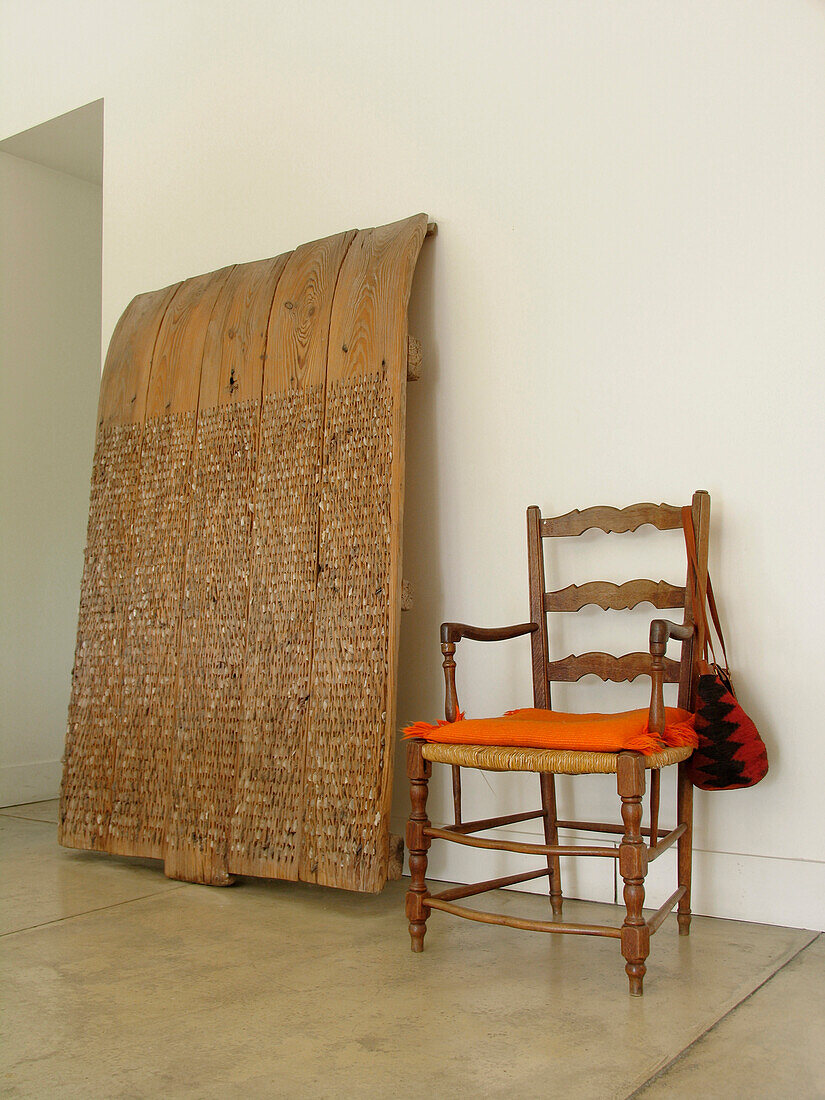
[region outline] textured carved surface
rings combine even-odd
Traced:
[[[122,684],[122,640],[130,604],[130,551],[131,527],[138,482],[143,419],[155,343],[161,323],[177,290],[178,285],[136,297],[125,310],[113,334],[102,377],[98,411],[98,429],[93,465],[87,538],[79,608],[77,640],[70,701],[61,800],[59,838],[62,844],[86,848],[105,848],[111,799]]]
[[[195,413],[189,412],[149,420],[145,426],[142,457],[132,535],[130,604],[124,640],[122,721],[119,725],[108,851],[163,857],[165,845],[165,827],[170,781],[170,753],[175,721],[175,694],[183,570],[185,554]]]
[[[199,416],[193,476],[183,620],[180,642],[174,758],[171,780],[171,811],[168,828],[167,872],[198,881],[214,881],[226,876],[226,847],[234,804],[236,752],[241,719],[241,687],[245,650],[248,598],[248,550],[257,443],[258,400],[213,408]]]
[[[142,430],[140,425],[100,429],[94,456],[86,547],[80,597],[78,631],[70,699],[60,814],[62,844],[88,848],[105,847],[113,776],[115,740],[121,696],[121,641],[128,610],[129,553],[132,510],[137,483]]]
[[[118,727],[108,851],[162,857],[166,848],[174,729],[178,651],[197,405],[204,345],[211,315],[219,294],[233,269],[225,268],[183,282],[172,299],[158,331],[149,380],[140,469],[133,519],[127,619],[124,638],[122,712]]]
[[[330,884],[343,875],[349,881],[362,882],[382,855],[378,828],[383,816],[381,781],[385,768],[389,634],[389,563],[392,538],[389,487],[392,447],[391,423],[393,395],[385,375],[375,375],[354,384],[340,383],[328,387],[324,463],[321,493],[321,514],[333,521],[322,525],[319,543],[317,600],[319,611],[316,624],[305,771],[303,860],[307,873],[300,876]]]
[[[597,605],[604,609],[622,610],[632,608],[646,601],[659,609],[684,607],[685,588],[667,583],[663,580],[657,581],[638,579],[619,584],[605,581],[595,581],[580,585],[573,585],[545,594],[545,610],[557,612],[575,612],[588,605]]]
[[[323,388],[317,387],[267,396],[263,409],[251,563],[252,572],[247,659],[244,682],[245,712],[240,752],[230,869],[239,872],[297,879],[302,801],[301,783],[312,646],[312,628],[317,560],[319,446],[323,424]]]
[[[603,680],[616,682],[631,681],[640,675],[649,675],[652,667],[651,656],[642,652],[626,654],[620,657],[600,652],[593,652],[580,655],[570,655],[565,658],[548,663],[548,676],[551,681],[574,682],[589,674],[595,674]],[[679,683],[680,663],[668,658],[664,659],[665,670],[664,683]]]
[[[322,502],[319,532],[319,577],[315,617],[315,651],[306,749],[302,878],[362,890],[380,890],[386,878],[393,756],[395,741],[395,698],[398,649],[407,351],[407,308],[415,263],[426,232],[426,217],[422,215],[356,235],[342,265],[330,324]],[[333,765],[329,752],[349,761],[344,767]]]
[[[259,472],[254,497],[254,520],[247,660],[244,688],[245,705],[229,867],[240,873],[297,878],[303,807],[303,776],[317,572],[318,518],[326,372],[331,309],[341,264],[353,240],[354,231],[297,248],[280,279],[271,312],[265,373]]]
[[[236,762],[242,715],[242,687],[248,616],[250,539],[257,458],[259,415],[268,325],[276,287],[287,256],[236,266],[222,288],[210,319],[205,339],[193,468],[176,695],[176,725],[172,748],[171,783],[167,821],[166,875],[215,885],[228,883],[227,852],[235,802]]]
[[[637,504],[623,509],[601,506],[580,510],[576,509],[562,516],[542,519],[542,536],[576,536],[592,528],[598,528],[609,533],[625,533],[634,531],[647,522],[660,530],[679,529],[682,525],[680,509],[671,505]]]

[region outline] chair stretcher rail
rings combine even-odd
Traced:
[[[623,825],[619,824],[559,819],[557,822],[557,828],[572,829],[591,832],[602,832],[620,835],[624,834],[625,830]],[[640,834],[644,836],[651,836],[651,828],[646,826],[639,829]]]
[[[646,922],[651,934],[655,933],[670,912],[686,893],[686,887],[680,886]]]
[[[550,872],[547,867],[539,870],[454,887],[436,894],[430,895],[431,899],[442,901],[452,901],[490,891],[499,888],[542,877],[547,877]]]
[[[589,846],[565,846],[541,844],[533,844],[487,839],[459,834],[454,829],[444,828],[426,827],[422,830],[425,837],[442,839],[469,846],[497,850],[501,850],[534,855],[570,855],[604,857],[618,859],[620,849]]]
[[[657,844],[649,847],[648,852],[648,858],[651,862],[669,848],[683,835],[686,830],[687,826],[683,823],[672,830],[660,839]]]
[[[433,897],[423,899],[422,904],[428,908],[441,910],[468,919],[483,923],[506,926],[518,929],[551,933],[561,933],[616,938],[621,938],[621,929],[608,926],[531,920],[523,918],[513,917],[498,913],[492,913],[475,910]]]
[[[541,810],[500,816],[452,825],[448,827],[451,831],[464,834],[481,831],[498,827],[503,825],[526,821],[543,817],[545,813]]]

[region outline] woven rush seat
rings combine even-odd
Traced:
[[[504,746],[428,743],[422,746],[422,757],[432,762],[497,771],[517,771],[574,775],[585,774],[608,774],[617,772],[619,754],[615,753],[544,749]],[[687,760],[694,750],[688,746],[666,748],[659,752],[639,758],[646,769],[658,769]]]

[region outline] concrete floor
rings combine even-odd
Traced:
[[[617,941],[528,934],[433,914],[424,955],[411,955],[403,912],[404,882],[390,884],[380,897],[363,896],[302,885],[246,880],[232,889],[211,889],[168,881],[157,863],[61,850],[55,842],[56,802],[0,810],[2,1058],[0,1096],[45,1098],[244,1097],[532,1098],[691,1097],[825,1097],[825,938],[811,932],[695,917],[690,939],[678,938],[672,916],[654,937],[644,999],[630,999]],[[540,896],[505,891],[482,902],[487,906],[541,917],[549,904]],[[615,916],[606,905],[570,902],[564,910],[573,920],[607,921]]]

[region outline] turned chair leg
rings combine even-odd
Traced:
[[[644,767],[640,755],[632,753],[621,753],[618,758],[617,785],[622,804],[621,814],[624,825],[624,833],[619,849],[619,867],[624,883],[624,896],[626,915],[621,931],[621,948],[629,981],[631,995],[642,996],[643,980],[646,970],[645,961],[649,953],[650,931],[642,915],[645,894],[644,883],[647,866],[647,851],[641,833],[642,803],[645,787]]]
[[[540,783],[545,841],[546,845],[558,845],[557,813],[555,787],[555,776],[551,773],[540,773]],[[560,858],[556,856],[548,856],[549,888],[551,905],[554,916],[562,916],[563,900],[560,870]]]
[[[679,935],[685,936],[689,935],[691,919],[692,836],[693,806],[693,784],[689,777],[686,762],[681,762],[678,769],[677,812],[678,824],[686,823],[687,828],[678,841],[678,885],[685,888],[685,893],[678,903],[677,919]]]
[[[429,895],[425,880],[428,859],[426,855],[432,841],[422,831],[430,825],[426,811],[429,779],[431,775],[431,763],[423,758],[422,749],[425,742],[421,740],[412,740],[407,743],[407,772],[411,787],[411,812],[407,827],[406,840],[409,853],[411,884],[406,896],[406,913],[408,918],[412,952],[422,952],[429,908],[422,903]]]

